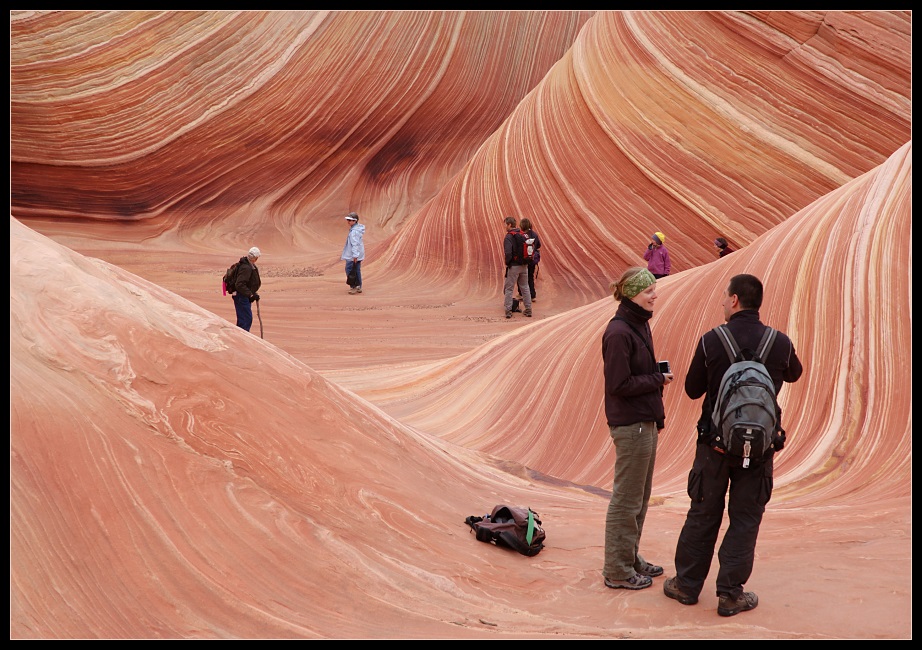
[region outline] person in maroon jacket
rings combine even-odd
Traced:
[[[648,563],[639,553],[639,545],[651,493],[659,430],[665,426],[663,387],[673,380],[673,374],[660,372],[649,324],[657,297],[656,280],[650,271],[642,267],[633,267],[626,270],[618,282],[611,285],[614,299],[620,303],[615,315],[610,321],[602,337],[605,412],[616,453],[613,488],[606,519],[603,577],[606,587],[639,590],[652,585],[652,578],[663,574],[663,567]]]
[[[765,456],[744,468],[742,459],[730,456],[718,445],[712,432],[711,413],[723,376],[732,363],[715,331],[711,329],[700,338],[685,380],[685,393],[694,400],[706,395],[699,420],[696,455],[688,479],[687,492],[691,499],[691,504],[677,543],[675,555],[676,576],[663,582],[665,595],[685,605],[693,605],[697,602],[710,568],[729,490],[728,512],[729,524],[718,552],[719,568],[716,583],[719,616],[729,616],[754,609],[758,603],[757,594],[742,590],[752,571],[759,527],[773,488],[773,456],[784,447],[785,434],[781,426],[779,409],[778,432]],[[756,350],[766,329],[759,316],[763,295],[763,285],[759,279],[749,273],[731,277],[722,302],[726,323],[741,350]],[[784,382],[795,382],[802,376],[803,368],[789,337],[779,331],[772,347],[763,363],[771,376],[777,395]]]
[[[714,242],[715,247],[718,249],[719,257],[721,258],[735,251],[728,244],[727,240],[722,237],[717,237]]]

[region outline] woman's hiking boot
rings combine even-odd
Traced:
[[[638,590],[650,587],[653,583],[652,578],[637,573],[625,580],[616,580],[606,577],[604,582],[605,582],[606,587],[616,589],[620,588],[634,590]]]
[[[663,575],[664,571],[663,567],[649,563],[644,560],[639,565],[634,567],[636,572],[649,577],[657,577]]]

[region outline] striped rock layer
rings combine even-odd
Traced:
[[[10,638],[354,638],[911,638],[912,261],[911,12],[247,11],[11,11]],[[761,318],[791,335],[806,372],[780,393],[789,443],[776,460],[773,496],[762,524],[750,587],[760,595],[759,609],[728,620],[715,615],[714,568],[697,607],[682,607],[655,587],[635,593],[605,589],[601,578],[603,531],[615,457],[602,406],[601,334],[615,309],[608,284],[641,258],[653,231],[665,232],[673,274],[659,281],[652,331],[658,358],[671,360],[677,379],[663,391],[667,412],[640,552],[673,575],[675,546],[688,506],[686,487],[700,405],[682,391],[685,373],[699,335],[722,321],[721,294],[735,273],[755,273],[767,287]],[[502,317],[502,218],[530,218],[544,245],[532,319]],[[507,501],[539,511],[548,536],[546,549],[532,559],[477,542],[463,520]],[[223,269],[253,245],[260,246],[261,296],[250,333],[234,326],[234,310],[218,286]],[[340,258],[350,210],[366,225],[365,291],[349,297]],[[718,260],[712,241],[726,237],[737,252]]]

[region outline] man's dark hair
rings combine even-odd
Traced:
[[[507,226],[510,226],[515,227],[516,225],[516,220],[514,217],[509,216],[505,217],[504,222]]]
[[[741,308],[748,309],[760,309],[763,298],[763,286],[760,280],[755,276],[748,274],[739,274],[731,278],[727,289],[728,295],[737,295]]]
[[[726,239],[722,237],[718,237],[715,241],[718,247],[722,248],[726,248],[728,245],[728,243]]]

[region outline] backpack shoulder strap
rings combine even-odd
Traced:
[[[771,349],[777,335],[777,330],[767,326],[757,350],[759,360],[764,364]]]
[[[732,334],[726,325],[721,325],[714,328],[714,330],[730,358],[731,364],[736,362],[740,357],[741,351]]]
[[[526,535],[526,541],[530,546],[534,537],[535,522],[534,517],[534,513],[529,507],[528,512],[527,526]]]

